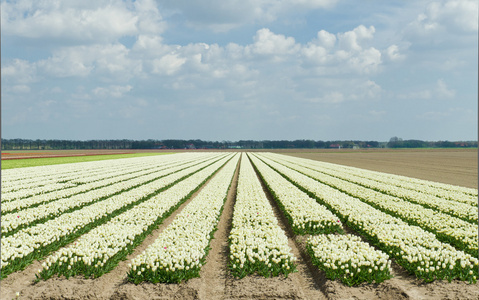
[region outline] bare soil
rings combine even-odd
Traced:
[[[297,259],[297,272],[286,277],[266,278],[258,276],[248,276],[242,279],[234,278],[229,271],[227,264],[228,258],[228,240],[236,192],[238,169],[234,177],[211,247],[206,263],[201,272],[201,276],[180,284],[158,284],[144,283],[135,285],[126,281],[126,274],[130,260],[149,246],[184,207],[189,201],[184,204],[153,231],[140,246],[111,272],[97,279],[69,278],[57,277],[34,284],[36,270],[40,268],[41,262],[37,261],[22,271],[11,274],[1,282],[1,299],[16,299],[15,293],[20,292],[20,299],[206,299],[386,299],[479,299],[479,283],[471,285],[460,281],[436,281],[432,283],[425,283],[404,271],[401,267],[393,263],[393,278],[380,284],[365,284],[355,287],[348,287],[337,281],[328,280],[322,271],[313,266],[305,250],[306,237],[293,235],[284,217],[269,194],[270,200],[281,227],[287,234],[290,246]],[[429,175],[426,179],[439,181],[436,173],[442,170],[450,174],[449,168],[460,170],[459,166],[454,167],[450,164],[455,160],[469,172],[469,177],[475,177],[477,186],[477,168],[473,171],[470,164],[477,165],[477,150],[457,153],[447,151],[429,152],[382,152],[332,153],[324,152],[318,153],[306,152],[286,153],[291,155],[351,165],[380,171],[395,170],[391,173],[412,176],[411,165]],[[461,172],[455,172],[456,176],[460,176]],[[439,164],[434,170],[434,163]]]

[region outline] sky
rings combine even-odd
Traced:
[[[392,137],[433,141],[478,140],[478,0],[417,1],[347,0],[211,0],[207,1],[129,0],[19,0],[1,2],[1,138],[93,140],[98,139],[199,139],[213,141],[263,140],[366,140],[387,141]]]

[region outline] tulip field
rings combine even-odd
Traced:
[[[268,152],[185,152],[173,154],[2,170],[1,181],[1,269],[2,299],[18,294],[26,299],[61,297],[48,294],[43,287],[54,286],[60,291],[70,284],[77,287],[79,281],[88,280],[94,285],[82,294],[78,292],[71,299],[94,298],[103,299],[126,298],[140,287],[156,286],[148,297],[166,299],[176,293],[185,299],[221,299],[241,297],[234,293],[253,293],[245,298],[330,298],[328,287],[369,289],[373,286],[398,291],[404,281],[415,286],[441,283],[443,288],[475,290],[478,276],[478,190],[474,189]],[[268,284],[282,285],[286,291],[273,287],[268,293]],[[263,287],[251,292],[256,283]]]

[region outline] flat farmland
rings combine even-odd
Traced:
[[[395,150],[391,149],[387,150],[376,149],[366,150],[335,150],[305,150],[301,151],[293,150],[282,150],[276,152],[298,157],[351,166],[359,168],[411,177],[467,187],[478,188],[478,149],[421,149]]]
[[[477,189],[440,183],[396,176],[345,167],[346,163],[330,165],[321,156],[358,155],[363,153],[298,152],[280,151],[284,154],[263,152],[186,151],[174,154],[8,170],[2,171],[2,262],[1,299],[33,299],[477,299],[479,295],[477,251]],[[296,157],[311,154],[310,160]]]

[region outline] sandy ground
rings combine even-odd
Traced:
[[[111,272],[97,279],[85,279],[81,277],[67,279],[58,277],[34,284],[35,271],[40,268],[42,262],[36,262],[22,271],[11,274],[1,282],[1,299],[16,299],[15,293],[20,292],[20,299],[206,299],[375,299],[479,299],[479,283],[472,285],[458,281],[438,281],[426,284],[405,272],[401,267],[393,263],[393,278],[380,284],[366,284],[356,287],[348,287],[339,282],[326,279],[323,272],[312,265],[304,246],[305,237],[295,236],[286,224],[285,218],[281,214],[274,201],[270,200],[281,226],[286,232],[289,238],[289,243],[297,259],[297,272],[286,277],[267,278],[256,276],[250,276],[240,280],[232,277],[227,268],[228,250],[228,237],[230,229],[237,184],[237,173],[236,173],[216,232],[206,263],[201,272],[201,276],[180,284],[156,284],[144,283],[137,285],[126,282],[126,273],[131,259],[147,248],[183,208],[190,202],[188,201],[162,223],[157,230],[153,231],[140,246]],[[298,155],[318,155],[314,154],[302,153]]]

